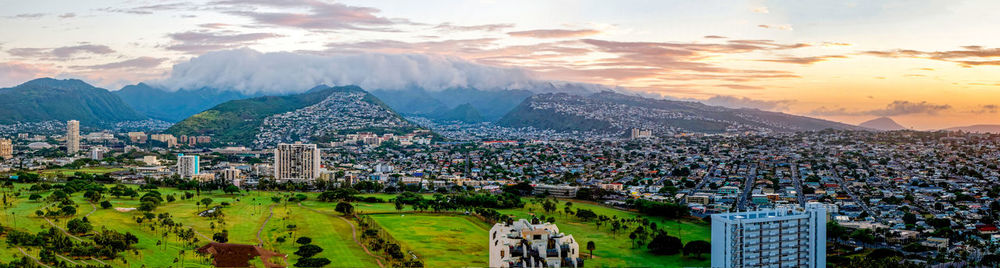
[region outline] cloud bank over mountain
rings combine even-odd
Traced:
[[[463,87],[471,87],[484,90],[511,89],[522,89],[534,86],[541,82],[525,69],[496,67],[474,63],[456,57],[414,54],[389,54],[367,53],[327,55],[316,55],[287,52],[264,53],[249,49],[239,49],[206,53],[189,61],[175,65],[169,77],[149,83],[171,90],[192,89],[207,87],[234,90],[249,94],[285,94],[301,92],[320,84],[333,86],[356,85],[366,89],[379,89],[390,90],[417,87],[432,91]]]

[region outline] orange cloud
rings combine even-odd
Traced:
[[[540,30],[519,31],[513,32],[509,32],[508,35],[516,37],[548,38],[564,38],[581,37],[595,35],[600,33],[600,31],[591,29],[572,30],[556,29],[538,29]]]

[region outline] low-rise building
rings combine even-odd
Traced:
[[[584,262],[579,257],[579,246],[572,235],[560,233],[558,227],[551,223],[533,223],[523,219],[510,223],[497,223],[490,229],[490,267],[583,267]]]

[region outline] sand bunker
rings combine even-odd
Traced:
[[[116,208],[114,209],[120,212],[130,212],[136,210],[136,208]]]

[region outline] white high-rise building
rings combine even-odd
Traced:
[[[177,161],[177,172],[181,178],[192,178],[200,174],[199,160],[201,159],[197,155],[191,156],[186,156],[182,154],[178,154]]]
[[[773,209],[757,211],[719,214],[712,215],[712,236],[711,267],[734,267],[826,267],[826,213],[824,207],[817,206],[804,209]]]
[[[281,143],[276,147],[274,155],[274,176],[275,180],[280,181],[292,180],[297,181],[311,181],[319,178],[320,174],[321,159],[320,152],[316,144],[304,144],[300,143],[288,144]]]
[[[490,256],[489,267],[584,267],[584,261],[579,258],[579,245],[571,235],[561,233],[556,225],[551,223],[545,223],[533,224],[527,220],[521,219],[510,224],[502,222],[495,224],[490,231]]]
[[[76,153],[80,150],[80,146],[79,142],[80,140],[79,129],[79,121],[75,120],[71,120],[67,122],[66,144],[67,148],[67,153],[71,155]]]

